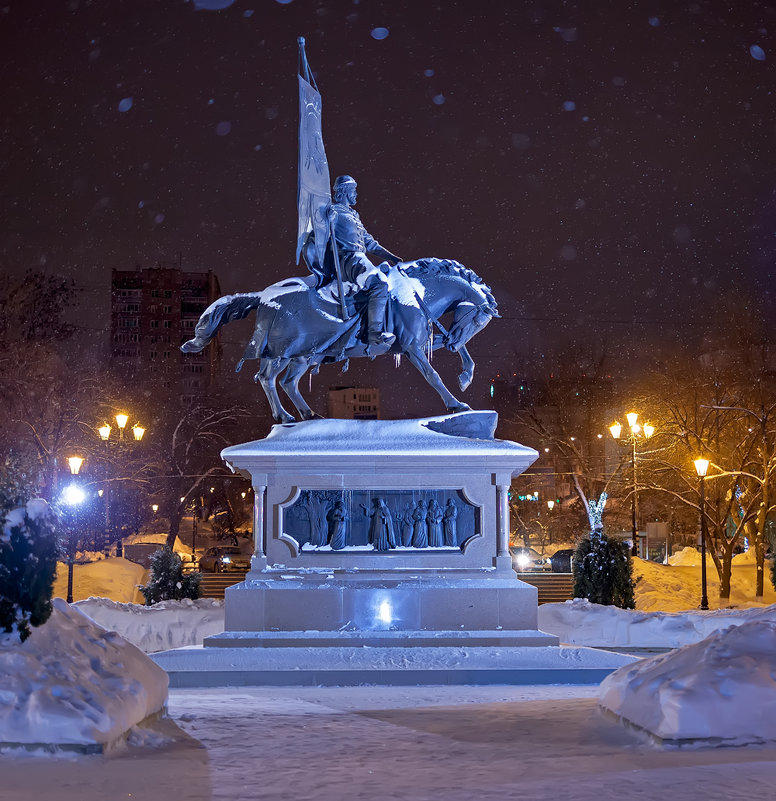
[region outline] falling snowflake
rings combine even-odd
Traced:
[[[756,45],[751,45],[749,49],[751,55],[755,60],[762,61],[766,60],[766,55],[764,51],[760,46]]]
[[[125,112],[132,108],[133,103],[133,99],[130,97],[126,97],[121,100],[118,105],[118,112]]]
[[[382,40],[388,37],[389,33],[388,29],[384,27],[377,27],[371,30],[371,36],[377,40]]]

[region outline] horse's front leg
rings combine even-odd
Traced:
[[[431,365],[421,348],[416,345],[407,349],[406,353],[411,362],[421,373],[425,379],[438,393],[442,398],[448,411],[454,412],[469,411],[470,407],[456,399],[449,391],[444,384],[438,374]]]
[[[300,380],[310,366],[306,357],[298,357],[291,360],[290,364],[280,381],[281,386],[296,407],[302,419],[308,420],[319,417],[308,405],[301,394],[298,385]]]
[[[462,363],[462,371],[458,377],[458,381],[461,391],[465,391],[471,384],[473,378],[475,363],[468,352],[465,345],[461,345],[458,349]],[[433,349],[436,350],[445,346],[445,338],[440,334],[435,334],[433,341]]]
[[[253,380],[261,384],[271,408],[273,419],[279,423],[289,423],[295,421],[293,416],[285,410],[281,403],[277,392],[276,381],[278,374],[288,365],[288,359],[279,359],[261,358],[259,370]]]
[[[465,345],[458,348],[462,363],[462,372],[458,375],[458,380],[461,391],[465,391],[470,385],[473,379],[475,364],[474,360],[471,357]]]

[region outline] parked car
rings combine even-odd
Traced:
[[[512,558],[513,568],[519,572],[526,572],[549,571],[551,567],[549,560],[543,559],[539,553],[532,548],[520,547],[511,547],[510,551]]]
[[[557,573],[568,573],[572,572],[572,565],[574,549],[563,549],[556,551],[550,559],[552,572]]]
[[[245,571],[250,568],[250,556],[242,553],[239,547],[229,546],[218,546],[209,548],[199,560],[199,570],[209,572]]]

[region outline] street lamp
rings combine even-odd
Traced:
[[[709,610],[707,592],[706,557],[706,531],[705,504],[705,479],[709,464],[709,459],[699,458],[694,461],[696,472],[699,478],[700,486],[700,512],[701,534],[701,588],[702,594],[701,599],[700,610]]]
[[[639,551],[638,546],[639,539],[637,522],[638,514],[637,477],[637,452],[636,448],[637,442],[640,438],[649,439],[655,432],[655,427],[648,423],[641,425],[638,421],[638,413],[632,412],[625,414],[628,425],[628,431],[624,440],[631,448],[632,485],[631,505],[632,519],[632,554],[637,556]],[[612,437],[617,441],[621,441],[623,426],[616,420],[609,428]]]
[[[117,446],[120,450],[125,440],[124,433],[130,418],[128,414],[122,412],[115,415],[115,419],[118,430]],[[105,521],[106,535],[111,526],[110,512],[111,500],[110,483],[108,483],[105,495]],[[97,429],[101,440],[107,443],[111,441],[112,427],[108,422],[106,422]],[[132,427],[133,438],[135,442],[139,442],[143,439],[146,429],[136,422]],[[123,552],[122,541],[121,535],[117,542],[117,556],[122,556]]]
[[[547,503],[548,510],[551,511],[553,510],[555,503],[555,501],[553,500],[548,500]]]
[[[67,557],[68,573],[67,594],[66,599],[67,603],[73,603],[73,585],[75,548],[76,542],[72,524],[68,533],[67,546]],[[63,491],[62,501],[68,506],[73,507],[73,523],[76,522],[75,510],[85,500],[86,495],[81,487],[77,485],[74,479]],[[84,460],[81,456],[72,456],[67,458],[71,474],[74,477],[78,475]]]

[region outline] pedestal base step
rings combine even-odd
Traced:
[[[346,631],[261,631],[225,632],[205,638],[204,647],[235,648],[274,648],[283,647],[298,648],[321,647],[435,647],[456,646],[529,647],[556,646],[560,643],[557,636],[534,630],[504,631],[500,630],[484,631],[404,631],[398,630]]]
[[[447,685],[596,684],[619,667],[637,660],[633,657],[587,648],[560,646],[533,647],[413,647],[401,649],[394,647],[274,647],[215,648],[205,647],[183,648],[149,655],[168,673],[171,687],[262,686],[342,686],[375,685],[402,686]]]

